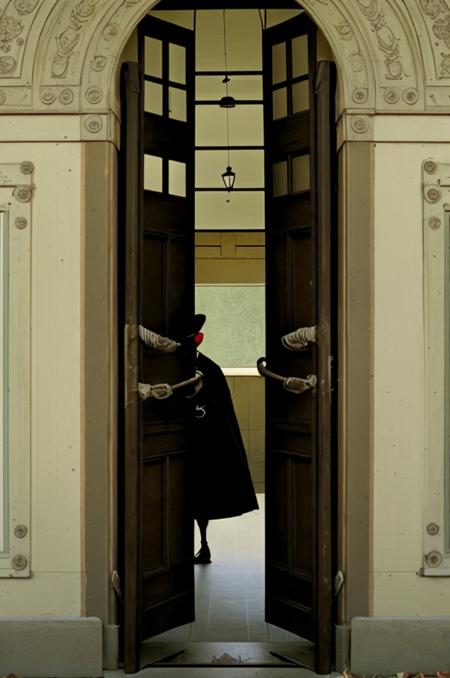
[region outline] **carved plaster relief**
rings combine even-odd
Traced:
[[[66,22],[62,21],[61,24],[62,30],[56,37],[56,50],[50,58],[51,77],[61,79],[67,76],[70,60],[74,55],[75,50],[78,46],[90,22],[94,17],[100,0],[77,0],[71,4],[70,14]]]
[[[339,148],[347,141],[372,141],[374,138],[374,133],[373,116],[369,115],[353,114],[345,114],[340,117],[337,127],[337,143]]]
[[[120,114],[117,71],[120,55],[130,34],[153,4],[151,0],[4,0],[0,0],[0,82],[0,112],[52,112],[101,115]],[[450,18],[448,0],[353,0],[302,0],[301,5],[317,23],[329,41],[339,68],[340,110],[368,112],[381,111],[417,112],[425,109],[423,64],[428,68],[427,62],[438,48],[444,55],[437,65],[441,72],[440,83],[446,84],[435,105],[450,107],[450,76],[447,84],[447,70],[450,74]],[[426,92],[426,100],[431,103],[437,92]],[[431,49],[430,41],[438,44]]]
[[[377,110],[386,110],[412,108],[423,108],[423,82],[418,76],[421,70],[421,65],[419,45],[413,34],[408,28],[408,23],[401,14],[402,9],[399,4],[388,0],[356,0],[356,5],[359,11],[372,35],[372,43],[375,50],[375,60],[378,71],[379,90],[377,94]]]
[[[42,0],[9,0],[5,4],[2,12],[0,9],[0,78],[13,78],[20,77],[24,53],[36,11]]]
[[[421,7],[426,18],[426,22],[430,33],[430,41],[434,47],[433,51],[435,63],[436,75],[436,79],[443,79],[450,78],[450,9],[446,0],[419,0]]]
[[[424,71],[423,76],[426,84],[425,99],[425,109],[434,112],[439,110],[446,113],[450,110],[450,46],[450,34],[447,30],[450,19],[450,0],[410,0],[405,5],[419,40]]]
[[[331,32],[327,36],[335,54],[339,65],[345,74],[341,81],[344,90],[343,95],[346,100],[350,100],[352,106],[358,106],[375,107],[375,79],[371,66],[369,53],[358,39],[358,32],[352,24],[351,15],[345,14],[337,8],[337,3],[322,2],[321,4],[326,4]],[[314,19],[314,3],[311,3],[310,12]],[[339,63],[340,55],[344,61]],[[319,23],[319,17],[315,20]]]

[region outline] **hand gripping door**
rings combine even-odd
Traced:
[[[125,492],[124,507],[124,660],[127,673],[139,670],[139,647],[142,640],[191,621],[194,617],[193,526],[189,490],[189,428],[191,419],[190,400],[185,398],[183,386],[196,378],[194,344],[183,340],[192,327],[194,315],[194,189],[193,180],[194,136],[194,41],[192,32],[148,16],[141,24],[139,34],[140,76],[137,64],[126,64],[124,71],[124,132],[122,154],[125,166],[121,182],[125,236],[125,300],[124,319],[126,325],[124,455]],[[160,344],[151,345],[143,339],[156,336]],[[168,337],[172,337],[174,350],[158,350],[167,347]],[[166,397],[161,397],[161,387],[168,386]]]
[[[267,361],[259,364],[266,377],[266,620],[314,643],[314,669],[319,673],[329,672],[331,665],[331,492],[330,473],[331,451],[331,388],[330,379],[332,320],[331,313],[331,247],[334,212],[333,168],[336,162],[333,144],[335,132],[332,108],[334,97],[334,64],[316,61],[316,27],[306,14],[264,31],[264,79],[266,160],[267,312]]]

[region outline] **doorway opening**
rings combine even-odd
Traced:
[[[126,537],[123,562],[125,589],[124,652],[126,671],[149,665],[230,664],[305,666],[328,673],[331,659],[331,451],[334,439],[330,398],[335,316],[333,303],[335,190],[332,102],[335,80],[318,67],[316,29],[298,5],[294,10],[152,10],[140,27],[138,57],[142,67],[142,98],[137,106],[143,119],[142,143],[137,130],[133,141],[140,147],[135,184],[143,190],[134,207],[143,214],[136,222],[138,259],[133,275],[135,299],[130,302],[137,324],[174,339],[181,347],[169,357],[140,344],[134,358],[139,366],[139,388],[146,386],[145,404],[134,402],[134,415],[125,414],[125,428],[140,453],[128,463],[126,446],[124,527],[135,538],[132,547]],[[260,512],[210,525],[214,564],[196,567],[194,586],[192,526],[188,511],[189,457],[184,436],[189,417],[188,408],[174,398],[161,403],[148,384],[180,382],[194,371],[195,353],[183,340],[194,310],[207,315],[205,352],[219,364],[227,376],[261,507]],[[254,586],[254,603],[235,586],[235,610],[245,610],[229,639],[235,649],[196,646],[196,657],[185,643],[220,641],[220,613],[214,627],[212,586],[230,599],[230,578],[236,580],[245,558],[229,558],[233,546],[239,552],[257,533],[245,567]],[[221,185],[223,172],[232,167],[236,176],[232,191]],[[244,653],[236,643],[270,643]],[[268,503],[265,525],[267,544],[262,543],[267,489]],[[268,358],[258,373],[255,362],[264,355]],[[137,190],[132,181],[125,190],[128,196]],[[197,620],[193,622],[195,589],[197,594]],[[224,96],[233,99],[232,106],[220,104]],[[129,153],[130,139],[125,139],[125,154]]]

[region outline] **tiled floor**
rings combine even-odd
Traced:
[[[183,626],[155,637],[151,642],[179,641],[184,642],[194,641],[213,642],[298,641],[298,637],[264,622],[264,494],[258,494],[259,510],[231,519],[211,521],[208,528],[208,540],[212,556],[212,563],[208,565],[199,565],[195,566],[196,584],[196,621],[189,625]],[[199,547],[199,536],[196,530],[196,551]]]
[[[264,620],[264,495],[258,495],[260,510],[234,519],[211,521],[208,531],[208,537],[213,563],[195,567],[196,581],[196,622],[160,635],[142,644],[140,678],[186,678],[210,678],[212,665],[214,676],[225,678],[319,678],[313,673],[300,665],[312,665],[312,644],[276,627],[266,624]],[[105,678],[122,678],[124,674],[120,671],[105,673]],[[199,547],[199,535],[196,533],[196,551]]]

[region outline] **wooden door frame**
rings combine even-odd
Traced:
[[[138,64],[130,62],[123,66],[124,82],[122,97],[128,96],[127,116],[122,127],[123,151],[120,176],[123,189],[120,193],[122,223],[127,225],[127,233],[119,234],[127,243],[123,250],[122,288],[124,292],[123,309],[119,316],[125,327],[119,327],[119,337],[124,337],[124,345],[119,366],[122,370],[120,378],[123,413],[118,423],[124,427],[118,432],[128,453],[118,457],[123,479],[119,515],[122,537],[122,549],[119,559],[121,571],[125,573],[123,584],[125,593],[121,629],[124,654],[123,658],[126,666],[137,666],[139,660],[132,649],[138,644],[135,639],[140,637],[140,618],[137,605],[134,610],[125,605],[126,599],[139,599],[139,578],[133,574],[138,571],[139,558],[140,508],[140,440],[138,382],[137,370],[139,351],[137,328],[139,307],[139,294],[138,285],[139,275],[137,254],[142,226],[142,192],[141,125],[127,124],[127,119],[141,119],[141,73]],[[125,505],[128,509],[127,530],[124,517]],[[123,567],[126,558],[128,567]]]
[[[325,505],[326,503],[326,497],[321,498],[323,499]],[[336,528],[335,531],[337,531]]]

